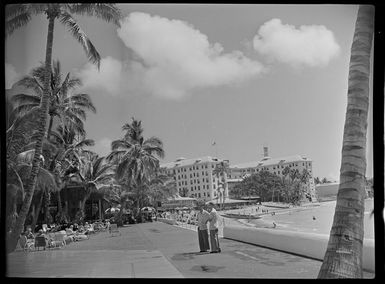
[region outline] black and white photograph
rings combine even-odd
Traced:
[[[385,36],[378,29],[378,5],[361,3],[273,4],[249,3],[9,3],[3,4],[5,19],[4,62],[5,66],[4,125],[2,187],[5,251],[5,277],[21,280],[25,278],[123,278],[316,279],[353,278],[376,279],[384,272],[383,247],[384,211],[383,149],[375,156],[374,129],[383,133],[384,115],[374,116],[379,107],[373,101],[373,94],[383,96],[384,84],[379,90],[376,76],[379,45]],[[383,164],[378,169],[373,163],[379,157]]]

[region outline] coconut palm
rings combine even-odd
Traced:
[[[75,174],[80,178],[79,185],[84,189],[84,193],[80,208],[81,217],[84,217],[84,212],[85,204],[88,199],[93,192],[101,192],[108,191],[115,182],[114,178],[115,174],[113,165],[107,163],[105,157],[99,157],[96,154],[88,152],[84,152],[81,157],[81,165],[78,172]]]
[[[40,211],[43,198],[44,195],[48,197],[51,192],[56,192],[60,189],[57,186],[54,175],[49,171],[41,167],[37,176],[36,191],[34,192],[41,192],[39,195],[41,199],[36,211],[32,214],[33,216],[33,228],[36,223],[37,218]],[[12,174],[7,177],[7,182],[12,184],[18,188],[22,194],[24,199],[25,195],[23,193],[23,184],[25,184],[27,180],[31,170],[31,163],[19,162],[13,175]],[[12,212],[13,215],[17,215],[17,212]],[[47,210],[44,212],[48,212]],[[12,230],[12,226],[10,229]]]
[[[36,177],[38,173],[40,164],[40,157],[42,150],[42,142],[45,132],[49,108],[50,86],[51,81],[50,74],[52,59],[53,36],[55,21],[57,19],[70,30],[69,31],[74,37],[83,47],[89,60],[97,65],[99,69],[100,63],[100,56],[92,43],[71,14],[81,15],[94,16],[105,21],[114,23],[119,25],[120,13],[114,4],[69,4],[50,3],[46,4],[12,4],[6,6],[5,21],[5,28],[7,37],[17,29],[27,24],[31,19],[33,15],[37,15],[46,14],[48,21],[48,30],[46,47],[45,66],[45,74],[43,88],[44,91],[41,99],[39,124],[37,129],[38,135],[30,177],[25,187],[26,195],[12,234],[9,239],[8,247],[9,251],[13,251],[16,247],[18,237],[23,228],[24,222],[30,206],[36,182]]]
[[[49,110],[49,124],[46,137],[49,139],[55,116],[61,120],[62,125],[70,125],[76,129],[76,131],[84,135],[85,134],[83,122],[86,118],[86,111],[97,112],[88,94],[75,94],[71,92],[81,85],[81,79],[74,77],[69,73],[63,78],[60,61],[54,61],[51,75]],[[24,77],[15,84],[33,91],[33,94],[17,94],[12,97],[12,102],[17,106],[14,111],[20,116],[31,111],[36,110],[40,107],[40,102],[44,92],[43,88],[44,82],[45,67],[44,64],[32,70],[29,75]]]
[[[112,163],[116,165],[116,176],[118,180],[125,179],[134,189],[137,198],[136,213],[140,213],[140,208],[142,207],[146,188],[153,174],[159,167],[159,159],[164,157],[163,143],[159,138],[153,137],[146,139],[142,136],[143,130],[141,126],[141,122],[132,118],[132,122],[124,125],[123,129],[126,133],[123,139],[116,140],[111,143],[112,151],[107,158]]]
[[[216,166],[213,171],[213,174],[215,174],[219,180],[221,176],[221,183],[223,187],[224,191],[222,192],[218,192],[219,196],[223,198],[221,198],[222,202],[222,208],[224,205],[227,194],[228,196],[228,191],[227,186],[228,188],[227,180],[227,176],[230,170],[227,161],[221,161],[220,163],[216,164]]]
[[[172,175],[163,174],[158,172],[155,175],[151,180],[149,186],[149,194],[150,200],[153,206],[157,212],[158,202],[159,201],[167,200],[166,199],[176,195],[178,191],[177,190],[176,182],[173,177]]]
[[[351,51],[349,71],[347,106],[344,131],[340,175],[340,182],[332,227],[327,248],[318,278],[362,278],[362,255],[364,231],[363,223],[364,217],[364,210],[366,159],[366,140],[369,97],[370,60],[374,29],[374,7],[369,5],[360,5],[358,11]]]

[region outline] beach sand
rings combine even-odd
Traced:
[[[302,206],[286,208],[280,208],[270,207],[267,205],[275,205],[286,206],[282,204],[263,203],[263,205],[255,205],[238,209],[220,211],[220,213],[232,213],[245,215],[252,214],[250,215],[263,214],[260,219],[242,219],[224,218],[225,224],[241,225],[255,227],[262,227],[276,229],[317,233],[324,234],[329,234],[332,224],[335,209],[336,201],[329,201],[320,203],[306,204]],[[365,202],[364,225],[364,237],[370,239],[374,239],[374,217],[370,214],[373,209],[373,199],[366,199]],[[262,213],[262,210],[268,210],[268,213]],[[273,223],[276,223],[275,228]]]

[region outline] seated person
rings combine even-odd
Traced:
[[[31,227],[27,227],[25,234],[25,235],[27,239],[27,241],[33,241],[35,237],[33,233],[32,234],[32,230]]]
[[[84,240],[89,238],[88,234],[88,230],[87,232],[81,224],[78,229],[75,233],[74,238],[76,241],[80,240]]]
[[[85,222],[84,229],[88,231],[90,228],[90,224],[89,226],[88,222]]]
[[[75,241],[74,238],[74,236],[68,235],[66,232],[67,228],[66,230],[61,230],[58,232],[56,233],[59,234],[63,234],[64,236],[64,240],[66,243],[67,244],[71,242]]]

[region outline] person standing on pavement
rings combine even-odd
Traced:
[[[201,204],[197,206],[198,211],[197,216],[197,223],[198,229],[197,227],[198,235],[199,246],[200,248],[200,252],[206,252],[210,249],[209,245],[208,234],[207,224],[209,219],[209,213],[205,210],[204,209],[202,204]]]
[[[215,206],[213,202],[209,202],[208,204],[209,212],[209,224],[210,236],[211,252],[209,253],[220,253],[221,251],[219,244],[218,230],[218,226],[219,218],[217,211],[215,210]]]

